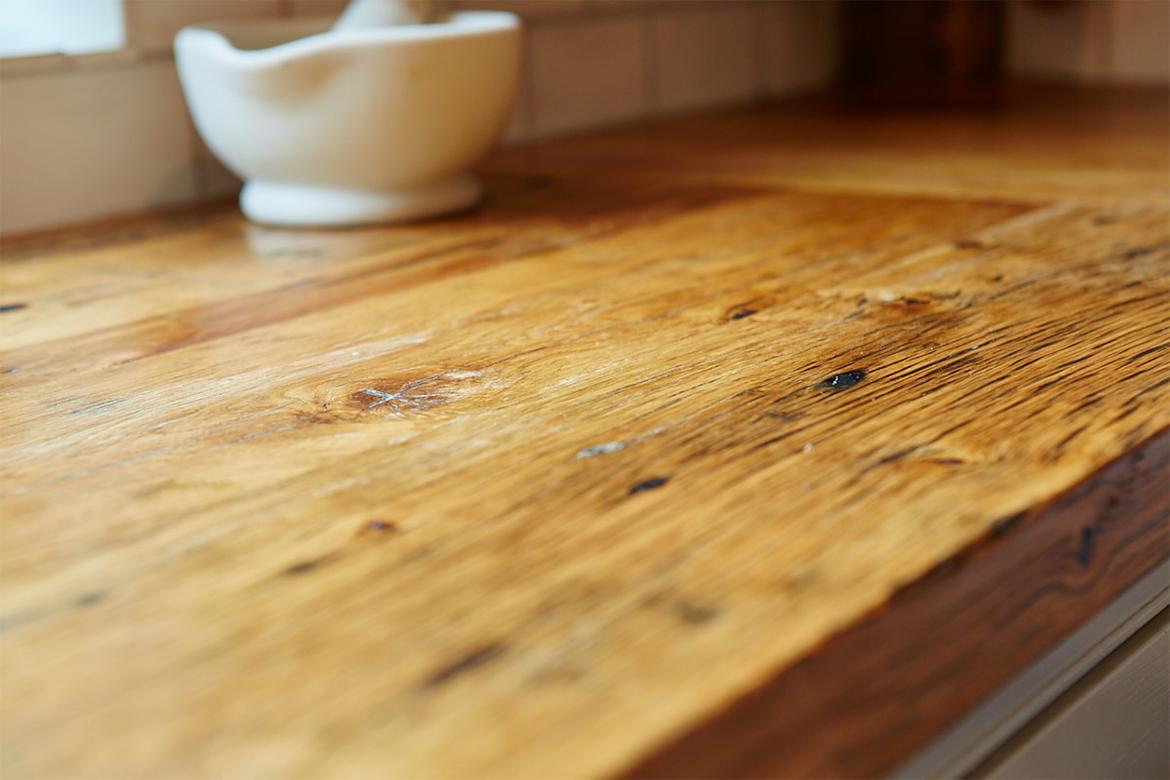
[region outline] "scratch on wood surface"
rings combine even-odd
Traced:
[[[619,451],[627,447],[632,442],[626,441],[613,441],[580,449],[576,455],[576,459],[581,459],[593,457],[604,454]]]
[[[443,392],[415,392],[420,388],[444,377],[459,379],[478,376],[481,372],[467,371],[458,368],[445,371],[407,383],[397,390],[390,391],[388,384],[383,391],[373,387],[367,387],[355,392],[355,396],[363,394],[377,399],[361,407],[363,412],[386,405],[396,414],[400,414],[405,410],[420,410],[428,408],[441,401],[449,400],[452,394]]]

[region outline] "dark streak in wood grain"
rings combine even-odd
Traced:
[[[308,574],[317,570],[326,565],[337,561],[343,558],[346,554],[341,550],[335,550],[335,551],[313,558],[301,561],[286,568],[282,573],[283,576],[290,577],[297,577]]]
[[[702,625],[710,622],[718,617],[720,611],[714,607],[700,604],[687,600],[680,600],[673,605],[673,612],[683,621],[691,625]]]
[[[77,598],[75,604],[80,607],[90,606],[106,599],[109,594],[105,591],[88,591]]]
[[[1126,260],[1130,260],[1137,259],[1146,255],[1167,249],[1167,244],[1162,244],[1134,248],[1123,253],[1122,258]]]
[[[1170,344],[1160,344],[1141,351],[1135,354],[1128,359],[1128,362],[1134,362],[1141,358],[1152,354],[1156,354],[1167,351],[1167,349],[1170,349]]]
[[[728,322],[745,318],[757,313],[758,309],[750,307],[745,304],[733,307],[727,311],[725,318]]]
[[[1091,525],[1083,528],[1081,532],[1080,542],[1077,553],[1077,561],[1083,566],[1088,566],[1092,556],[1094,540],[1101,530],[1099,526]]]
[[[401,530],[397,524],[391,521],[383,520],[372,520],[360,529],[358,533],[361,536],[376,536],[389,535],[397,533]]]
[[[468,653],[457,660],[437,670],[424,681],[422,689],[429,689],[438,687],[447,683],[459,676],[467,673],[492,661],[504,654],[507,649],[506,645],[501,642],[493,642]]]
[[[285,570],[284,575],[296,576],[307,573],[313,570],[323,562],[319,559],[306,561],[294,565]]]
[[[91,590],[82,593],[64,604],[37,610],[30,610],[14,613],[0,617],[0,634],[30,623],[54,616],[64,614],[74,610],[86,608],[105,601],[110,595],[109,591],[103,590]]]

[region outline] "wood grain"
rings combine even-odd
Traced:
[[[1170,412],[1167,384],[1170,199],[1166,95],[1062,94],[993,114],[855,115],[810,105],[691,120],[507,151],[489,163],[489,202],[474,215],[418,225],[340,232],[284,232],[248,226],[230,209],[5,243],[0,270],[2,467],[0,474],[0,769],[6,777],[174,776],[405,777],[787,774],[869,774],[909,754],[1167,555],[1161,460]]]

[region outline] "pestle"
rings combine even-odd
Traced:
[[[342,14],[332,28],[336,31],[388,26],[426,23],[431,21],[432,4],[423,0],[351,0]]]

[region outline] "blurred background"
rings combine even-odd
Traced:
[[[527,144],[554,137],[668,117],[831,92],[834,99],[860,108],[957,106],[991,111],[1014,90],[1038,83],[1069,85],[1073,89],[1164,90],[1170,82],[1170,0],[456,0],[441,0],[442,10],[493,9],[519,13],[527,27],[522,88],[504,143]],[[181,26],[211,19],[338,15],[345,0],[0,0],[0,233],[22,232],[178,204],[232,197],[240,183],[211,157],[194,132],[179,87],[170,48]]]

